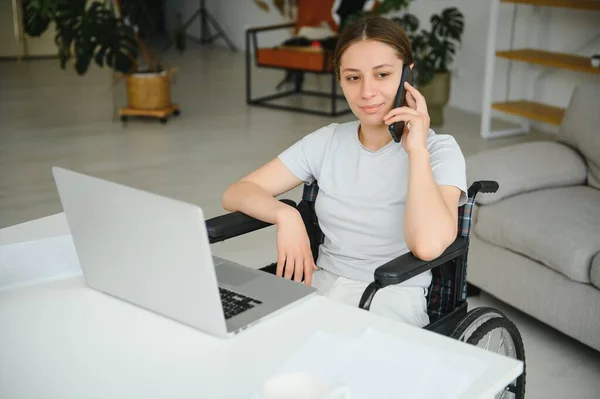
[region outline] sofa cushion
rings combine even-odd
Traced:
[[[488,193],[477,196],[477,203],[482,204],[490,204],[513,195],[539,189],[546,188],[585,184],[587,173],[585,161],[579,153],[568,146],[561,143],[550,141],[541,141],[537,142],[527,142],[477,153],[466,158],[468,185],[478,180],[495,180],[500,184],[497,193]]]
[[[473,230],[476,235],[485,241],[531,258],[578,282],[590,283],[590,270],[593,257],[600,251],[600,190],[585,186],[546,189],[514,196],[494,204],[478,207],[475,224]]]
[[[600,84],[593,84],[589,84],[576,86],[562,121],[557,135],[557,139],[575,148],[582,153],[585,158],[588,165],[588,185],[600,189],[600,114],[599,110],[600,98]]]
[[[599,289],[600,289],[600,252],[593,258],[592,262],[590,275],[590,279],[592,284]]]

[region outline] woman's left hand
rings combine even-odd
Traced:
[[[408,105],[392,109],[384,117],[384,123],[389,126],[392,123],[404,120],[405,124],[401,141],[406,152],[410,154],[413,151],[427,149],[427,138],[429,134],[430,120],[425,99],[420,92],[407,82],[405,82],[406,98]]]

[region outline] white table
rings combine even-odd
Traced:
[[[277,372],[298,346],[318,331],[357,336],[369,327],[395,335],[406,341],[424,343],[433,347],[475,356],[488,364],[488,370],[470,389],[467,398],[490,398],[522,372],[522,363],[428,331],[397,322],[317,296],[286,312],[257,325],[230,339],[221,340],[176,322],[85,287],[81,275],[27,286],[0,292],[0,398],[62,398],[249,398],[271,376]],[[63,215],[61,214],[0,230],[0,245],[67,234],[68,228]]]

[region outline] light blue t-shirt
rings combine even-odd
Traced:
[[[405,241],[403,226],[409,171],[408,155],[400,144],[392,141],[376,152],[364,148],[358,137],[359,121],[345,123],[333,123],[309,134],[280,154],[279,158],[295,176],[308,183],[318,182],[319,190],[315,205],[320,227],[326,238],[320,247],[317,263],[319,267],[346,278],[362,281],[373,281],[375,268],[409,251]],[[427,143],[433,175],[438,185],[450,185],[458,187],[462,192],[459,205],[465,204],[467,196],[465,159],[455,139],[448,135],[438,135],[430,129]],[[428,287],[431,281],[431,272],[426,272],[407,281],[402,285]]]

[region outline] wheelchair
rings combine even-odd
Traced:
[[[476,308],[468,311],[466,274],[469,243],[469,236],[476,195],[480,192],[485,193],[495,193],[500,186],[494,181],[476,181],[468,188],[468,201],[459,208],[458,234],[454,242],[437,258],[431,261],[420,260],[411,253],[407,253],[380,266],[374,271],[374,281],[367,286],[358,305],[367,312],[377,291],[387,286],[401,283],[428,270],[432,271],[432,281],[427,294],[428,313],[430,322],[425,329],[520,360],[524,363],[523,373],[514,381],[498,394],[497,398],[511,398],[522,399],[525,395],[525,353],[522,338],[516,326],[499,310],[487,307]],[[270,226],[270,224],[253,218],[239,212],[234,212],[211,218],[206,221],[210,244],[219,242]],[[302,199],[298,204],[288,198],[281,201],[299,210],[309,236],[313,258],[317,259],[319,245],[323,243],[324,235],[319,227],[315,207],[315,203],[319,189],[317,182],[305,184]],[[265,272],[275,274],[276,262],[259,269]]]

